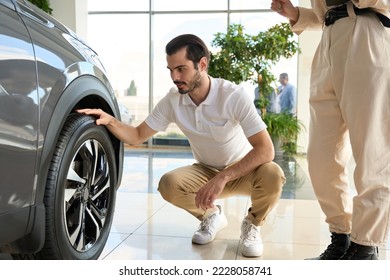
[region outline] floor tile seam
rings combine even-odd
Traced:
[[[193,238],[188,236],[174,235],[157,234],[139,233],[133,233],[132,236],[135,237],[152,237],[156,237],[173,238],[187,239],[191,239]]]
[[[295,245],[304,246],[316,246],[320,248],[327,247],[328,243],[325,242],[324,244],[313,243],[299,242],[292,242],[274,241],[276,242],[270,241],[264,241],[264,238],[263,240],[263,245],[279,245],[277,244],[284,245],[290,245],[288,244],[295,246]]]
[[[156,237],[173,238],[188,239],[188,240],[192,239],[192,237],[184,236],[174,236],[170,235],[154,234],[148,234],[134,233],[130,235],[133,237],[139,236],[150,237]],[[235,256],[234,260],[238,260],[238,258],[240,254],[239,250],[240,246],[240,239],[224,238],[215,237],[214,241],[232,241],[236,242],[236,245]],[[188,243],[193,246],[204,246],[211,245],[211,243],[203,245],[201,245],[193,244],[192,242]]]
[[[102,259],[103,260],[107,258],[111,253],[115,253],[113,252],[126,241],[132,234],[133,233],[128,234],[129,233],[125,234],[122,235],[128,235],[115,246],[114,247],[114,248],[107,253]],[[111,235],[111,232],[110,233]]]
[[[266,222],[271,218],[269,217],[282,218],[291,218],[304,219],[319,220],[322,221],[320,222],[325,221],[325,216],[320,213],[320,216],[316,216],[310,215],[312,216],[304,215],[284,214],[280,214],[273,212],[275,213],[270,213],[267,218]],[[325,225],[325,222],[324,223]]]
[[[151,220],[157,213],[158,212],[168,204],[166,203],[157,209],[149,216],[137,227],[132,231],[132,234],[136,233],[136,231],[140,229],[143,225],[147,224],[147,222]]]
[[[130,235],[135,236],[149,236],[158,237],[175,238],[188,239],[192,239],[192,236],[177,235],[161,234],[156,234],[140,233],[136,233],[134,232]],[[240,239],[241,238],[227,238],[217,237],[213,240],[216,241],[216,240],[220,241],[224,241],[222,240],[229,241],[235,241],[239,243]],[[202,246],[204,245],[200,245],[198,246]]]
[[[154,211],[153,212],[153,213],[141,222],[137,223],[138,224],[130,233],[128,232],[124,232],[110,231],[110,233],[118,234],[131,235],[133,234],[149,221],[152,218],[156,215],[158,211],[159,211],[164,207],[165,207],[167,203],[166,203]]]
[[[110,231],[110,233],[121,234],[127,235],[128,234],[132,234],[136,231],[141,227],[144,225],[153,217],[164,207],[168,204],[166,202],[165,204],[159,207],[157,208],[159,209],[154,210],[153,213],[148,216],[143,220],[141,222],[137,223],[138,225],[130,232],[121,232],[113,230]]]

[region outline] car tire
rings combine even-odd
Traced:
[[[114,153],[111,140],[105,127],[96,125],[94,117],[78,114],[72,114],[68,118],[60,134],[51,163],[46,186],[44,202],[46,209],[46,229],[45,244],[42,250],[36,254],[30,255],[18,255],[18,258],[41,259],[79,259],[83,260],[98,259],[106,243],[110,230],[114,213],[116,193],[116,167]]]

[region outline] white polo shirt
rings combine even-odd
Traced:
[[[210,77],[211,83],[210,91],[206,99],[198,106],[194,104],[188,94],[181,95],[176,88],[171,89],[165,97],[158,102],[151,114],[147,117],[146,122],[151,128],[157,131],[165,131],[170,123],[175,123],[188,138],[195,159],[199,162],[213,167],[218,169],[222,169],[244,157],[252,148],[247,138],[265,129],[266,125],[257,112],[252,99],[242,86],[239,86],[226,80],[214,78]]]

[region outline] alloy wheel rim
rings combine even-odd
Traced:
[[[68,241],[74,249],[80,252],[88,251],[97,242],[105,224],[108,213],[110,198],[110,175],[106,152],[102,146],[97,140],[90,139],[83,142],[75,154],[69,167],[65,184],[65,189],[63,205],[63,215]]]

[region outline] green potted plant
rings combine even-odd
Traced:
[[[52,12],[52,10],[50,6],[49,0],[27,0],[44,11],[49,14],[53,13]]]
[[[286,155],[290,155],[295,154],[297,149],[296,140],[298,135],[304,127],[301,121],[294,116],[284,113],[269,113],[269,112],[264,115],[263,120],[267,125],[267,129],[273,141],[276,151],[283,151]]]
[[[220,50],[215,53],[211,53],[211,59],[209,67],[209,74],[215,77],[222,77],[238,84],[249,80],[258,85],[262,93],[273,92],[272,83],[276,80],[271,71],[271,67],[283,57],[290,58],[299,51],[297,42],[293,39],[293,35],[287,23],[280,23],[263,32],[260,32],[256,35],[244,34],[244,27],[240,24],[233,24],[229,26],[226,34],[219,32],[210,44]],[[260,75],[261,79],[257,79]]]
[[[238,84],[242,82],[249,81],[259,86],[259,99],[255,101],[255,106],[260,109],[261,115],[268,127],[268,131],[275,142],[274,143],[276,149],[281,149],[287,154],[292,154],[296,152],[296,140],[297,136],[303,127],[302,123],[294,116],[286,114],[275,114],[265,112],[268,105],[268,95],[274,91],[276,80],[270,69],[282,58],[290,58],[299,51],[298,44],[294,39],[288,23],[280,23],[263,32],[260,32],[256,35],[245,34],[243,25],[237,24],[233,24],[229,26],[226,34],[222,33],[217,33],[210,45],[219,49],[216,53],[211,53],[211,59],[209,67],[209,74],[214,77],[221,77]]]

